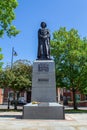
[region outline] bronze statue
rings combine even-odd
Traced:
[[[46,25],[47,26],[45,22],[41,22],[41,27],[38,31],[38,53],[37,58],[43,60],[47,60],[48,59],[49,61],[50,57],[50,34],[48,29],[46,29]]]

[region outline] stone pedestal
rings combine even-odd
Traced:
[[[23,119],[65,119],[64,110],[63,106],[57,103],[51,102],[52,103],[42,102],[44,103],[34,104],[30,103],[24,106],[23,113]]]
[[[23,111],[23,118],[26,119],[62,119],[66,118],[64,116],[64,110],[63,106],[57,103],[56,102],[56,89],[55,72],[55,65],[53,60],[36,60],[33,65],[32,82],[32,96],[31,98],[32,102],[24,106]],[[35,104],[31,103],[33,102],[37,103]]]
[[[55,65],[53,60],[36,60],[33,65],[33,69],[32,82],[32,96],[31,100],[33,101],[44,102],[56,102],[56,86],[55,82],[56,84],[55,79]]]

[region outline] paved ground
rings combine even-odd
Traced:
[[[0,109],[7,109],[8,108],[7,104],[3,105],[0,104]],[[69,109],[73,109],[73,107],[64,106],[64,107],[66,110]],[[86,110],[87,110],[87,107],[79,107],[79,109]],[[17,106],[18,109],[23,109],[23,106]],[[14,106],[12,105],[9,106],[10,109],[14,109]]]
[[[0,130],[87,130],[87,114],[66,114],[65,116],[65,120],[31,120],[27,119],[29,120],[22,119],[22,112],[0,112]]]
[[[0,109],[7,109],[8,107],[8,105],[6,104],[4,105],[0,104]],[[9,109],[14,109],[14,105],[9,105]],[[22,106],[17,106],[18,109],[22,109],[24,107]]]

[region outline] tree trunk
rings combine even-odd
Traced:
[[[14,90],[14,110],[17,110],[17,99],[15,99],[16,93]]]
[[[8,97],[8,109],[10,108],[9,104],[10,106],[10,101]]]
[[[14,110],[17,110],[17,100],[15,100],[14,103]]]
[[[76,100],[75,93],[76,91],[73,87],[72,93],[73,91],[73,107],[75,111],[77,108]]]

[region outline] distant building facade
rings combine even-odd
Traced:
[[[58,101],[59,102],[65,105],[72,106],[73,106],[73,94],[71,90],[67,90],[66,88],[58,88],[57,90],[59,95],[58,98],[59,98]],[[76,98],[77,106],[87,106],[87,95],[81,94],[78,90],[76,93]]]
[[[7,104],[8,102],[8,98],[10,101],[14,100],[14,91],[13,90],[9,88],[4,88],[6,89],[0,89],[0,104]],[[18,95],[18,98],[19,97],[24,97],[28,103],[29,102],[31,101],[31,91],[30,90],[27,92],[24,91],[20,93],[20,94],[19,96],[18,93],[15,95],[16,100]]]
[[[3,104],[3,99],[4,95],[2,94],[4,94],[4,90],[0,88],[0,104]]]
[[[57,88],[57,101],[62,104],[70,106],[73,106],[73,95],[72,91],[68,90],[65,88]],[[13,100],[14,91],[11,89],[6,88],[4,89],[0,89],[0,104],[6,104],[8,102],[8,98],[11,100],[9,101]],[[80,106],[84,106],[85,107],[86,106],[87,108],[87,95],[85,95],[81,94],[78,90],[76,93],[76,95],[77,105]],[[31,102],[31,90],[27,91],[29,92],[21,92],[19,96],[21,97],[25,97],[25,98],[27,102]]]

